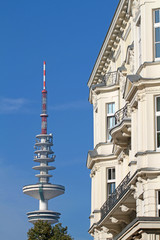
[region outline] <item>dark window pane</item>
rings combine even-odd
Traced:
[[[160,191],[158,191],[158,204],[160,204]]]
[[[108,186],[108,196],[112,194],[115,190],[115,183],[109,183]]]
[[[115,125],[115,117],[113,117],[112,122],[112,127],[116,126]]]
[[[115,117],[108,117],[108,121],[107,126],[108,124],[108,129],[112,129],[110,128],[114,127],[115,123]]]
[[[107,129],[110,129],[110,117],[107,117]]]
[[[115,103],[109,103],[108,106],[107,113],[111,114],[115,112]]]
[[[156,28],[155,29],[155,40],[156,42],[160,42],[160,27]]]
[[[115,183],[113,183],[112,186],[112,194],[115,190]]]
[[[157,146],[159,149],[160,145],[160,133],[157,133]]]
[[[115,177],[115,168],[110,168],[112,169],[108,169],[108,180],[112,180],[113,179],[114,181]]]
[[[160,97],[157,97],[157,111],[160,111]]]
[[[110,129],[112,125],[112,117],[108,117],[108,129]]]
[[[113,109],[112,110],[114,114],[115,112],[115,103],[113,103]]]
[[[112,171],[112,179],[115,179],[115,168],[113,168]]]
[[[160,131],[160,116],[158,116],[157,119],[157,131]]]
[[[111,195],[112,191],[111,190],[111,183],[109,183],[108,186],[108,195]]]
[[[158,210],[159,214],[158,216],[160,217],[160,210],[159,211]]]
[[[111,169],[108,169],[108,179],[111,180]]]
[[[156,58],[159,58],[160,56],[160,43],[156,43]]]
[[[160,22],[160,10],[156,10],[155,13],[155,23],[156,23]]]
[[[111,129],[112,127],[112,118],[114,117],[109,117],[109,124],[108,128]]]
[[[112,104],[108,104],[108,113],[112,113]]]

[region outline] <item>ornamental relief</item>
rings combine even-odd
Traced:
[[[132,13],[132,16],[135,17],[136,17],[137,13],[139,12],[140,6],[139,0],[133,0],[131,9]]]
[[[136,93],[136,94],[132,100],[130,104],[131,106],[131,110],[133,108],[134,111],[134,108],[139,108],[137,106],[138,102],[141,102],[146,101],[146,93],[144,92],[140,92],[142,93]]]
[[[131,72],[134,73],[134,49],[130,50],[130,55],[129,59],[130,69]]]
[[[131,189],[134,190],[133,197],[134,195],[134,199],[137,199],[135,200],[142,198],[143,194],[146,190],[145,188],[146,186],[147,181],[146,176],[139,176],[138,178],[137,176],[136,183],[132,185],[131,184]]]
[[[133,0],[132,5],[134,7],[138,8],[139,6],[139,0]]]
[[[126,82],[126,76],[124,76],[121,72],[120,74],[119,82],[120,84],[120,91],[123,95],[124,91]]]
[[[97,98],[97,96],[94,91],[92,94],[92,96],[93,108],[96,113],[98,109]]]
[[[128,46],[126,54],[126,65],[127,63],[130,67],[130,70],[133,75],[134,73],[134,67],[135,63],[134,58],[134,43],[133,43],[129,46]]]
[[[140,93],[142,94],[137,94],[137,101],[141,101],[141,102],[146,100],[146,94],[144,93]]]
[[[91,171],[90,176],[91,178],[95,176],[96,172],[99,171],[100,167],[98,166],[94,166]]]
[[[135,8],[137,12],[139,9],[140,5],[139,0],[133,0],[132,4],[132,8]]]
[[[128,153],[129,155],[129,150],[128,149],[124,149],[124,151],[123,149],[117,158],[119,164],[121,164],[126,158],[127,160]]]

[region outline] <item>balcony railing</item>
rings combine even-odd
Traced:
[[[130,118],[131,116],[131,110],[129,105],[127,103],[126,105],[115,113],[115,124],[117,124],[121,122],[124,118]]]
[[[115,190],[110,196],[107,200],[103,205],[100,210],[101,212],[101,219],[103,219],[111,210],[115,205],[122,197],[129,188],[128,183],[130,179],[130,171],[118,186]]]
[[[104,78],[105,83],[106,81],[106,86],[109,86],[114,85],[118,83],[118,72],[116,71],[112,72],[110,72],[105,75]]]

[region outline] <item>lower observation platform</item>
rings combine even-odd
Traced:
[[[58,222],[58,218],[59,219],[61,214],[59,213],[47,210],[43,211],[39,210],[39,211],[28,212],[27,214],[28,218],[28,221],[34,224],[36,221],[40,220],[49,222],[50,224],[54,224]]]
[[[65,189],[64,186],[52,184],[46,183],[37,183],[39,184],[35,184],[24,186],[23,188],[23,192],[28,195],[39,200],[43,198],[43,199],[48,200],[56,197],[62,194],[64,194]]]

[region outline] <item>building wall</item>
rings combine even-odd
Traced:
[[[154,11],[160,8],[160,0],[120,0],[114,17],[107,35],[104,42],[88,83],[90,93],[89,100],[93,107],[94,133],[94,149],[88,153],[87,166],[91,171],[91,180],[92,184],[91,195],[91,203],[90,228],[89,233],[93,236],[95,240],[102,239],[132,239],[131,236],[140,237],[137,239],[160,239],[160,234],[156,227],[160,222],[155,223],[155,233],[150,233],[150,229],[145,227],[140,234],[140,224],[137,219],[137,227],[134,231],[128,230],[124,234],[124,229],[136,219],[144,217],[150,221],[150,226],[159,217],[158,210],[158,192],[160,189],[160,150],[157,146],[156,135],[157,122],[156,124],[155,101],[156,97],[160,95],[160,58],[155,60],[154,35]],[[126,195],[130,201],[130,204],[124,196],[115,202],[110,211],[106,213],[105,218],[102,218],[102,211],[104,204],[108,198],[108,177],[107,173],[109,168],[115,168],[115,186],[117,187],[122,184],[126,175],[130,172],[130,178],[127,187]],[[107,116],[108,117],[107,107],[109,103],[115,103],[115,116],[118,120],[108,134]],[[111,134],[111,141],[106,137]]]

